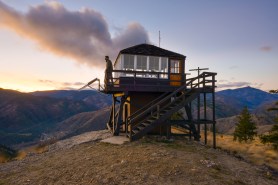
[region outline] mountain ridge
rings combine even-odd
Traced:
[[[97,126],[90,122],[90,116],[94,116],[93,110],[94,111],[98,112],[99,118],[94,118],[98,121],[97,125],[102,125],[98,128],[104,128],[107,121],[105,121],[109,111],[107,108],[111,105],[112,97],[92,90],[79,91],[71,90],[39,91],[30,93],[23,93],[12,90],[0,89],[0,141],[5,143],[3,144],[15,144],[17,143],[31,141],[36,138],[38,139],[42,133],[51,133],[58,130],[64,130],[71,133],[71,135],[78,134],[87,130],[88,131],[93,130]],[[273,114],[265,110],[270,106],[264,106],[261,105],[273,102],[278,100],[278,96],[254,88],[246,87],[233,90],[225,90],[216,92],[216,114],[217,118],[225,118],[238,115],[247,103],[248,108],[251,101],[253,109],[249,110],[260,118],[272,120]],[[259,99],[254,103],[252,103],[253,99],[256,99],[258,94]],[[57,129],[59,125],[63,125],[61,129]],[[208,107],[208,113],[212,110]],[[256,108],[262,106],[258,111]],[[73,129],[68,131],[67,127]],[[102,110],[107,113],[102,114]],[[76,133],[72,130],[76,128]],[[208,102],[211,97],[208,96]],[[103,124],[99,122],[103,120]],[[249,90],[251,93],[247,94]]]

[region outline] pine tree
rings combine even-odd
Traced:
[[[272,144],[273,148],[277,150],[278,150],[278,124],[276,124],[272,126],[272,128],[268,135],[261,135],[260,138],[261,142],[264,144],[268,143]],[[278,107],[271,107],[273,108],[269,108],[268,111],[278,111]],[[278,90],[270,90],[269,92],[271,93],[278,94]],[[275,121],[278,123],[278,116],[277,118],[276,116]],[[278,100],[275,105],[278,106]]]
[[[249,112],[247,107],[246,107],[242,110],[241,114],[238,117],[238,122],[235,129],[234,134],[234,141],[238,140],[240,142],[245,141],[246,143],[249,139],[250,141],[254,140],[255,135],[256,137],[257,132],[255,131],[257,128],[255,124],[252,120],[251,115]]]
[[[269,143],[272,144],[273,148],[277,150],[278,150],[278,124],[277,124],[273,126],[269,134],[267,135],[262,135],[261,134],[260,139],[263,144]]]

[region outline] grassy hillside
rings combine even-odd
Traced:
[[[49,133],[49,134],[54,136],[57,138],[66,138],[80,134],[81,134],[85,132],[102,130],[106,128],[106,124],[108,121],[110,113],[110,108],[105,108],[100,110],[91,112],[86,112],[77,114],[61,122],[57,123]]]
[[[269,166],[278,171],[278,151],[273,149],[271,145],[265,145],[261,143],[258,137],[254,140],[255,141],[245,143],[245,142],[240,143],[238,142],[233,141],[233,136],[231,135],[219,134],[217,136],[217,146],[220,148],[238,156],[240,156],[247,160],[248,160],[257,165],[265,165]],[[212,135],[210,132],[208,135],[208,141],[209,145],[212,145]]]
[[[14,158],[18,155],[18,152],[15,150],[4,145],[1,145],[0,143],[0,163],[8,162],[10,160]]]
[[[207,184],[226,185],[242,184],[249,185],[257,184],[264,185],[276,185],[278,179],[274,172],[267,167],[254,165],[233,155],[228,155],[226,151],[212,149],[181,137],[177,138],[172,141],[165,140],[154,137],[145,137],[147,138],[135,142],[122,145],[115,145],[93,141],[58,150],[51,151],[38,155],[29,156],[21,161],[15,161],[0,165],[0,184],[103,184],[196,184],[203,185]]]

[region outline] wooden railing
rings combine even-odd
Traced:
[[[119,85],[135,86],[141,85],[143,86],[151,86],[155,85],[160,86],[170,86],[168,85],[172,82],[177,82],[181,84],[182,85],[186,82],[187,74],[183,73],[174,73],[162,72],[142,71],[122,70],[113,70],[113,74],[112,83],[106,85],[114,87],[118,87]],[[141,80],[144,79],[152,80],[155,84],[150,84],[152,85],[146,84],[142,85],[143,84],[139,84],[135,83],[139,80]],[[126,79],[124,78],[132,80],[130,84],[122,84],[120,80],[121,79]],[[176,75],[181,77],[180,80],[174,80],[169,77],[172,75]],[[165,84],[166,82],[167,84],[167,85]]]

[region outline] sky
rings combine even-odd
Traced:
[[[159,30],[161,34],[161,47],[187,56],[186,61],[186,73],[190,69],[199,67],[208,68],[213,72],[217,72],[217,90],[249,86],[265,90],[278,89],[278,0],[248,0],[240,1],[214,0],[210,1],[202,0],[197,1],[181,0],[154,0],[150,1],[146,0],[135,1],[125,0],[65,0],[57,1],[47,0],[43,1],[35,0],[0,0],[0,88],[11,89],[27,92],[42,90],[67,89],[77,89],[81,87],[87,82],[97,77],[103,79],[105,67],[104,55],[109,55],[110,59],[114,62],[119,51],[136,44],[147,43],[158,45]],[[191,77],[196,76],[195,72],[191,72]]]

